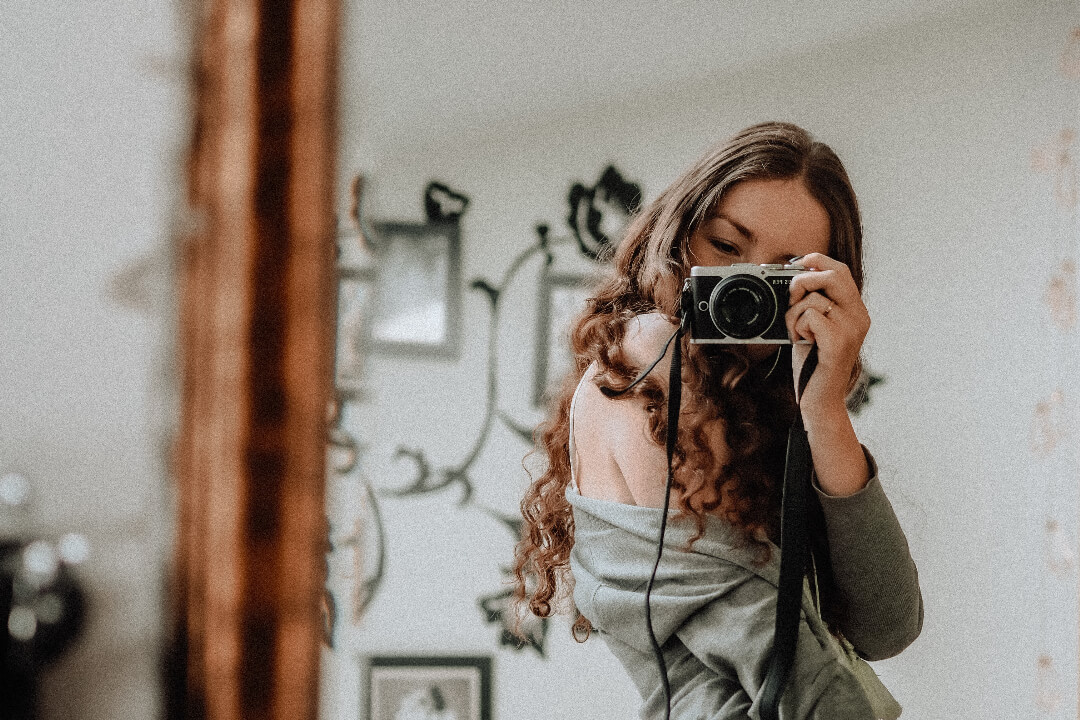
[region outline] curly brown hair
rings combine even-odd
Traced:
[[[532,482],[520,504],[525,526],[515,553],[515,600],[537,616],[547,617],[569,596],[572,586],[568,563],[574,540],[574,519],[565,492],[570,479],[569,410],[575,386],[591,363],[600,369],[593,380],[598,386],[622,389],[641,369],[629,362],[621,348],[630,318],[650,311],[678,317],[681,286],[690,272],[689,243],[695,228],[713,212],[726,190],[743,180],[799,178],[830,218],[829,256],[846,263],[860,292],[863,286],[862,233],[858,203],[845,169],[833,151],[794,124],[773,122],[751,126],[705,154],[634,219],[613,255],[611,269],[575,322],[570,339],[575,364],[551,403],[547,420],[536,429],[537,447],[548,459],[544,472]],[[763,536],[776,540],[786,433],[796,410],[792,384],[788,373],[771,374],[752,366],[744,354],[734,350],[706,350],[683,339],[683,406],[674,461],[673,500],[680,514],[693,518],[701,538],[707,514],[720,516],[741,530],[746,543],[758,545],[767,559],[768,547]],[[652,439],[662,446],[666,427],[664,384],[650,377],[624,396],[644,399]],[[723,464],[710,449],[705,436],[720,425],[731,454]],[[858,378],[858,365],[850,382]],[[783,352],[790,361],[790,347]]]

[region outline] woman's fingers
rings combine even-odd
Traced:
[[[847,266],[841,262],[822,254],[812,253],[803,257],[798,263],[812,271],[798,274],[793,277],[789,287],[790,304],[795,304],[810,292],[819,291],[838,301],[849,302],[860,295]]]
[[[799,334],[799,320],[808,310],[813,310],[825,317],[829,317],[838,312],[838,307],[831,299],[819,292],[814,291],[808,294],[788,309],[785,315],[785,323],[787,327],[789,338],[796,341],[802,339],[813,339]]]
[[[794,276],[789,286],[789,297],[792,304],[799,301],[809,293],[814,292],[821,292],[840,302],[850,302],[859,297],[859,292],[849,273],[845,270],[824,270],[807,272]]]
[[[801,257],[795,264],[812,270],[824,271],[831,270],[847,270],[847,265],[841,261],[821,253],[810,253]]]
[[[810,333],[818,330],[800,322],[805,316],[812,314],[819,316],[822,320],[829,321],[838,331],[838,337],[847,338],[861,346],[862,340],[870,328],[870,317],[860,297],[854,303],[845,303],[839,302],[819,291],[815,291],[808,294],[789,308],[785,315],[785,324],[788,330],[789,338],[795,341],[802,339],[812,339],[804,333],[809,327]]]
[[[869,315],[849,269],[841,262],[820,254],[810,254],[799,260],[799,264],[812,271],[794,275],[789,288],[789,308],[784,318],[792,341],[809,340],[817,344],[819,363],[807,392],[807,398],[818,398],[812,402],[843,402],[851,374],[870,324]],[[794,350],[793,359],[805,358],[804,345]]]
[[[807,307],[798,316],[793,325],[793,334],[797,340],[802,339],[817,343],[818,335],[828,330],[824,325],[826,321],[826,317],[823,312],[814,307]]]

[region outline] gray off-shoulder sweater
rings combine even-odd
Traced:
[[[832,635],[821,621],[808,588],[804,588],[803,615],[793,671],[779,707],[781,720],[839,720],[896,719],[901,709],[865,661],[894,656],[910,644],[921,631],[923,610],[917,572],[905,537],[879,481],[871,458],[872,478],[864,489],[844,499],[819,494],[825,517],[835,581],[846,610],[841,629],[843,641]],[[673,699],[672,717],[681,720],[758,719],[758,701],[772,644],[780,552],[774,545],[769,562],[756,564],[754,549],[741,544],[734,528],[721,519],[709,517],[704,536],[687,549],[687,541],[696,533],[692,521],[669,519],[663,557],[651,597],[653,626],[666,661]],[[568,487],[567,497],[574,510],[575,542],[570,561],[575,582],[574,601],[624,666],[643,698],[642,719],[663,718],[665,702],[658,667],[647,634],[644,610],[645,589],[655,558],[661,510],[588,498]]]

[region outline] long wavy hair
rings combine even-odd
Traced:
[[[564,608],[573,586],[568,561],[574,540],[574,520],[565,492],[570,479],[569,410],[575,387],[591,363],[600,369],[593,380],[599,387],[625,388],[641,369],[629,362],[621,347],[630,318],[650,311],[678,317],[681,287],[690,270],[689,241],[697,226],[713,213],[727,189],[749,179],[801,179],[812,196],[825,208],[830,220],[829,256],[846,263],[861,293],[863,285],[862,232],[857,200],[843,165],[831,149],[794,124],[774,122],[751,126],[709,151],[681,175],[632,221],[611,259],[611,267],[571,329],[574,364],[549,407],[548,417],[536,430],[537,447],[547,460],[543,473],[534,479],[522,500],[523,532],[515,554],[515,600],[540,618]],[[768,539],[776,541],[786,435],[796,410],[790,372],[767,373],[736,349],[707,349],[683,339],[683,405],[674,460],[673,503],[680,515],[692,518],[701,538],[707,514],[719,516],[740,530],[746,543],[759,547],[763,561],[768,558]],[[664,383],[650,377],[623,396],[644,399],[651,438],[661,446],[667,428]],[[720,430],[731,453],[723,461],[710,450],[705,437]],[[790,345],[777,358],[777,367],[790,366]],[[589,624],[579,615],[574,634]],[[856,367],[851,379],[853,387],[861,367]]]

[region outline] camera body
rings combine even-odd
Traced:
[[[691,342],[697,344],[791,344],[785,323],[785,314],[789,306],[789,288],[792,277],[808,270],[800,265],[767,264],[763,265],[741,263],[728,266],[694,266],[683,290],[683,307],[689,308]]]

